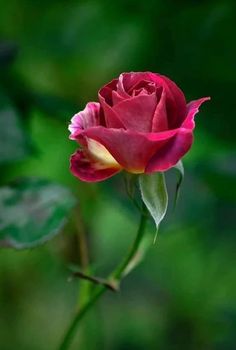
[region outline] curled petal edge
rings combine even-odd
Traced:
[[[194,117],[199,111],[200,105],[211,98],[209,97],[205,97],[191,102],[187,105],[187,116],[184,121],[181,127],[173,138],[167,142],[165,146],[160,149],[150,160],[145,170],[146,173],[150,173],[158,171],[165,171],[176,165],[181,158],[188,152],[192,145],[193,141],[193,130],[195,126]]]
[[[195,126],[194,118],[195,116],[199,111],[200,106],[205,102],[211,99],[210,97],[206,97],[195,100],[194,100],[188,103],[187,106],[187,115],[182,125],[182,127],[192,130]]]
[[[70,161],[70,169],[73,175],[77,177],[81,180],[87,182],[97,182],[105,180],[120,172],[121,168],[106,167],[97,161],[89,157],[88,156],[84,150],[78,150],[71,156]]]
[[[145,169],[145,173],[150,173],[160,171],[166,171],[177,164],[177,163],[188,151],[191,147],[193,142],[193,133],[191,130],[180,128],[179,132],[171,139],[158,151],[156,153],[149,161]]]
[[[77,113],[72,117],[71,122],[68,127],[69,132],[70,130],[70,136],[68,137],[72,140],[76,140],[78,135],[82,130],[99,125],[100,111],[100,103],[94,102],[90,102],[86,104],[85,109]]]

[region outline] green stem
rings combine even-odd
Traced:
[[[141,213],[140,221],[138,229],[135,240],[132,245],[130,250],[127,255],[121,263],[113,272],[110,277],[119,282],[122,278],[124,273],[130,262],[134,257],[138,251],[141,242],[144,234],[146,223],[148,218],[146,208],[143,204],[143,207]]]
[[[107,289],[107,287],[103,285],[96,287],[94,291],[91,295],[89,300],[85,303],[77,313],[73,319],[67,331],[66,332],[62,342],[58,350],[68,350],[71,343],[76,330],[80,323],[80,322],[86,314],[99,298],[99,297],[103,295]],[[107,279],[113,281],[118,284],[119,284],[124,274],[126,269],[131,261],[137,253],[144,234],[147,218],[146,211],[143,207],[141,214],[139,226],[135,240],[130,250],[127,255],[121,263],[111,274]]]
[[[89,272],[89,260],[88,247],[86,234],[85,229],[81,215],[80,208],[77,208],[75,218],[76,222],[75,222],[77,230],[78,247],[79,259],[79,264],[83,273],[88,274]],[[90,285],[87,281],[83,281],[80,285],[80,292],[78,298],[78,308],[79,310],[79,306],[84,304],[88,299],[90,294],[90,290],[91,284]]]

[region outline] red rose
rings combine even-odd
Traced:
[[[147,72],[124,73],[103,87],[99,92],[99,103],[91,102],[86,105],[85,109],[74,116],[69,127],[71,134],[69,139],[76,140],[83,147],[71,156],[71,170],[73,174],[82,180],[91,182],[100,181],[110,177],[123,169],[131,173],[150,173],[160,171],[165,171],[174,166],[189,150],[193,142],[194,117],[202,103],[210,98],[208,97],[199,99],[186,104],[185,96],[175,83],[166,77],[158,74]]]

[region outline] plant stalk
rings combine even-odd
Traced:
[[[136,237],[130,250],[127,255],[120,264],[114,270],[106,279],[115,285],[119,286],[120,283],[125,274],[126,270],[128,266],[132,260],[136,255],[140,246],[140,244],[144,235],[147,219],[146,207],[144,205],[142,210],[138,229]],[[68,328],[65,334],[61,344],[57,350],[68,350],[75,334],[75,332],[80,323],[80,322],[87,313],[100,297],[107,291],[107,287],[104,285],[98,285],[91,294],[89,299],[80,309],[76,314]]]

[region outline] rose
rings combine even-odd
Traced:
[[[174,166],[189,150],[193,142],[194,117],[202,103],[210,98],[208,97],[199,99],[186,104],[185,97],[183,93],[175,83],[165,76],[149,72],[134,72],[122,74],[99,90],[99,103],[89,102],[84,109],[73,117],[69,126],[70,133],[70,139],[75,140],[83,147],[71,156],[71,172],[81,180],[91,182],[100,181],[110,177],[123,169],[131,173],[150,173],[160,171],[165,171]]]

